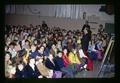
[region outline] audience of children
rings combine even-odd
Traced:
[[[79,71],[84,70],[88,71],[92,69],[90,69],[90,64],[92,64],[92,60],[96,60],[98,59],[102,60],[105,49],[109,40],[106,35],[105,36],[103,32],[98,33],[97,35],[95,34],[92,35],[92,33],[88,24],[80,31],[78,30],[74,31],[62,29],[58,27],[54,27],[52,28],[48,27],[44,20],[42,26],[41,25],[33,26],[31,23],[29,27],[24,25],[23,26],[19,25],[18,26],[10,25],[6,25],[5,30],[5,37],[6,41],[5,48],[5,77],[10,78],[64,78],[70,77],[72,78],[75,76],[76,72],[81,72]]]

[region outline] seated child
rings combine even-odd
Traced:
[[[53,74],[53,72],[52,74],[53,70],[47,68],[43,63],[43,56],[38,56],[37,60],[38,59],[36,62],[36,65],[38,69],[42,76],[46,77],[47,78],[52,78]]]
[[[89,56],[92,60],[96,60],[97,58],[97,53],[100,52],[96,50],[95,47],[95,43],[93,42],[89,42],[88,50],[88,54]]]
[[[39,56],[39,52],[36,50],[36,46],[34,45],[31,46],[31,51],[29,51],[29,57],[37,58],[36,57],[38,54]]]
[[[76,49],[72,49],[72,50],[69,54],[68,58],[70,62],[70,64],[80,64],[80,61],[77,54],[77,50]]]
[[[67,49],[63,49],[62,56],[62,57],[65,67],[69,65],[70,63],[69,59],[68,58],[68,53]]]
[[[25,67],[26,77],[29,78],[42,78],[43,77],[39,71],[38,70],[37,66],[35,64],[35,58],[31,57],[29,57],[29,62]]]
[[[17,64],[17,66],[15,76],[17,78],[26,78],[26,73],[24,69],[24,64],[22,62],[21,60],[21,62]]]
[[[61,78],[62,74],[62,73],[59,68],[54,59],[53,55],[51,54],[49,54],[49,55],[45,62],[45,66],[50,69],[53,70],[54,73],[53,78]]]

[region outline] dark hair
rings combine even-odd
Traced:
[[[25,42],[29,42],[30,43],[28,39],[26,39]]]
[[[87,31],[91,30],[90,29],[90,26],[85,26]]]
[[[9,46],[14,45],[12,46],[16,46],[16,43],[12,41],[9,45]]]
[[[23,50],[18,51],[18,56],[21,57],[23,57],[26,53],[27,55],[27,51],[25,49],[21,49]]]
[[[59,49],[57,52],[57,54],[62,53]]]
[[[25,63],[22,61],[18,61],[20,62],[16,64],[16,70],[20,70],[18,69],[18,65],[22,64],[23,66],[24,67],[25,67]]]
[[[22,59],[20,60],[19,61],[16,65],[17,65],[17,66],[21,64],[25,65]]]
[[[102,23],[101,25],[100,23],[99,27],[103,27]]]
[[[36,59],[34,57],[30,57],[29,55],[28,62],[29,64],[30,62],[31,59]]]

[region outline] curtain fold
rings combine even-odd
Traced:
[[[55,13],[56,17],[62,17],[67,18],[76,19],[80,18],[80,6],[78,5],[60,5],[56,6],[56,15]]]
[[[39,15],[40,13],[40,16],[51,16],[58,17],[63,18],[61,17],[66,18],[76,19],[80,18],[80,6],[78,5],[6,5],[6,13],[15,14],[23,14],[32,15],[30,14],[35,15]]]

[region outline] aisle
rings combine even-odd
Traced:
[[[100,68],[101,62],[99,61],[94,61],[93,64],[93,71],[86,71],[84,70],[78,73],[77,73],[75,77],[78,78],[97,78],[97,75]]]

